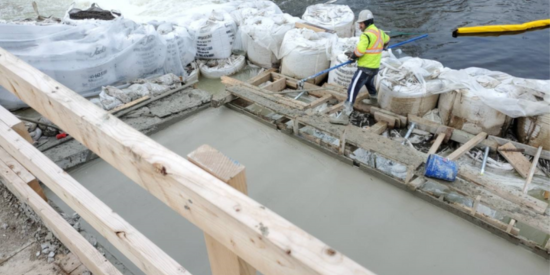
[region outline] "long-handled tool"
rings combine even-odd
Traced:
[[[349,60],[345,62],[330,68],[322,71],[316,74],[303,79],[297,82],[297,86],[298,90],[303,90],[303,86],[305,82],[311,79],[312,79],[329,72],[333,70],[352,63],[355,61]],[[402,42],[389,46],[388,49],[394,48],[423,38],[428,37],[428,34],[423,34],[425,35],[418,36]],[[303,91],[293,99],[297,99],[301,97],[306,91]]]

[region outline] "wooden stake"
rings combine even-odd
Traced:
[[[481,199],[481,196],[478,195],[475,199],[473,206],[470,213],[471,215],[475,216],[478,207]]]
[[[511,220],[508,225],[506,231],[506,233],[510,234],[512,230],[513,229],[516,222],[516,220],[515,219],[511,219]]]
[[[437,151],[445,138],[446,134],[447,133],[439,133],[433,144],[427,154],[429,155],[434,154],[436,154]]]
[[[6,186],[20,201],[25,203],[30,206],[52,233],[72,252],[77,255],[84,265],[94,274],[100,274],[121,275],[121,273],[104,257],[58,213],[26,184],[26,182],[10,169],[7,164],[0,160],[0,178],[2,178]]]
[[[482,142],[487,137],[487,133],[483,132],[482,132],[464,144],[450,155],[447,158],[450,160],[455,160],[457,159],[465,153],[467,152],[478,144]]]
[[[247,196],[247,187],[245,171],[245,167],[237,162],[230,159],[215,149],[207,145],[203,145],[188,155],[188,160],[200,167],[212,175],[231,186]],[[256,270],[250,265],[236,255],[230,250],[210,236],[206,233],[204,234],[212,272],[213,275],[251,275],[256,274]]]
[[[542,146],[540,146],[532,162],[527,179],[525,183],[523,188],[523,192],[524,194],[527,193],[528,187],[532,180],[538,164],[540,155],[542,151]]]

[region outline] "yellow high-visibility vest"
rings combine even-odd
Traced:
[[[390,38],[384,31],[380,30],[373,24],[364,30],[366,31],[362,34],[355,50],[355,55],[359,57],[357,61],[357,66],[362,67],[374,69],[378,69],[380,65],[381,58],[384,45],[389,42]]]

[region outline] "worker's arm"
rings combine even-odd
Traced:
[[[384,43],[384,49],[386,49],[389,43],[390,39],[389,35],[388,35],[383,31],[381,30]]]
[[[370,39],[368,37],[365,33],[360,36],[360,39],[354,51],[351,59],[355,60],[356,59],[362,56],[366,53],[366,51],[368,48]]]

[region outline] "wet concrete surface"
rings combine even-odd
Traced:
[[[152,135],[153,139],[184,157],[202,144],[208,144],[245,165],[248,180],[249,196],[377,274],[516,274],[547,275],[550,269],[550,262],[521,247],[517,246],[415,196],[388,183],[386,179],[371,175],[333,158],[290,137],[276,131],[246,116],[223,107],[218,109],[208,109]],[[70,172],[76,179],[193,274],[211,274],[202,232],[105,162],[99,158]],[[143,274],[103,239],[97,238],[136,274]],[[50,192],[49,196],[66,211],[72,212]],[[93,232],[88,224],[82,224],[83,229]]]

